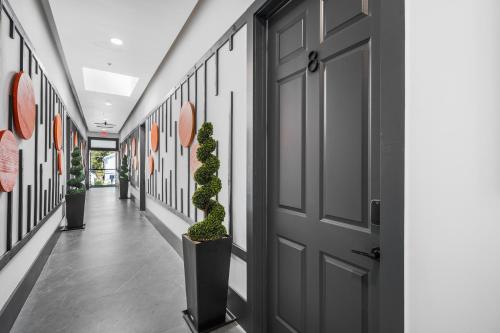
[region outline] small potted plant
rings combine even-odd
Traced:
[[[205,218],[201,221],[192,225],[183,236],[183,251],[186,287],[187,307],[185,314],[198,331],[203,331],[223,325],[225,321],[226,313],[229,273],[232,244],[232,237],[228,236],[226,229],[222,223],[225,216],[225,209],[219,202],[213,199],[222,188],[221,180],[216,176],[220,164],[219,160],[213,153],[216,148],[216,141],[212,138],[213,128],[212,123],[204,123],[198,133],[197,138],[200,145],[196,153],[198,160],[203,164],[195,171],[194,178],[198,186],[192,197],[192,201],[195,207],[204,211]]]
[[[127,155],[124,155],[122,159],[121,166],[119,173],[120,193],[120,199],[127,199],[128,195],[128,184],[129,180],[128,169],[128,162]]]
[[[81,155],[80,150],[77,146],[71,154],[71,164],[70,173],[71,177],[68,181],[69,188],[65,197],[66,201],[67,229],[76,229],[83,228],[86,189],[83,183],[85,176],[83,172],[83,167],[81,163]]]

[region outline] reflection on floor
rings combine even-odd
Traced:
[[[118,190],[113,188],[99,188],[88,191],[85,213],[86,230],[82,231],[71,231],[62,233],[45,267],[13,327],[12,332],[48,332],[52,333],[61,332],[152,332],[176,333],[189,331],[181,315],[181,311],[185,308],[185,299],[183,265],[181,260],[176,253],[149,222],[141,215],[130,200],[117,200]],[[216,332],[244,332],[237,324],[221,329]]]

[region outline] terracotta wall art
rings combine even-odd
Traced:
[[[152,175],[154,171],[154,160],[153,156],[150,155],[148,159],[149,171],[149,175]]]
[[[183,104],[180,112],[179,121],[179,136],[180,142],[183,147],[189,147],[192,143],[195,133],[196,120],[195,115],[195,109],[194,104],[188,101]]]
[[[159,127],[157,123],[155,122],[154,121],[151,127],[151,149],[155,152],[157,152],[158,148],[159,138]]]
[[[0,133],[0,192],[11,192],[15,186],[18,173],[19,165],[19,157],[17,141],[14,135],[11,131],[7,130],[2,130]]]
[[[58,174],[61,175],[63,174],[63,159],[62,154],[63,154],[61,150],[58,150],[57,153],[57,164]]]
[[[199,145],[196,141],[191,147],[190,160],[190,165],[191,173],[194,177],[194,174],[201,164],[197,157],[197,152]]]
[[[58,114],[54,117],[53,124],[53,133],[54,145],[56,149],[58,151],[62,149],[63,136],[62,129],[62,122],[60,114]]]
[[[131,152],[132,156],[134,156],[135,158],[136,154],[136,141],[135,137],[132,138],[131,147]]]
[[[15,76],[12,88],[13,108],[13,119],[16,132],[21,139],[29,139],[32,135],[35,127],[36,115],[35,95],[30,76],[20,70]]]

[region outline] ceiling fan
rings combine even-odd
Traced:
[[[108,123],[105,119],[104,122],[94,122],[95,126],[99,128],[108,129],[112,128],[116,126],[116,124]]]

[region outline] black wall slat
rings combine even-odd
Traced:
[[[39,168],[39,214],[38,221],[42,219],[44,210],[43,212],[42,210],[43,204],[43,195],[42,197],[43,189],[43,167],[42,163],[40,163]]]
[[[205,60],[204,67],[204,79],[203,77],[204,83],[203,82],[204,87],[204,122],[207,122],[207,60]]]
[[[233,105],[234,107],[233,99],[234,93],[232,90],[230,93],[230,115],[229,138],[229,168],[228,183],[229,197],[228,218],[229,234],[232,235],[233,230],[232,211],[233,207],[232,206],[233,202],[232,197],[232,187],[233,165],[233,150],[232,152],[233,144],[233,114],[234,110]]]
[[[164,158],[162,158],[161,161],[161,193],[161,201],[164,202],[164,181],[163,183],[164,177]]]
[[[9,18],[9,37],[12,39],[14,39],[15,35],[15,28],[13,20],[10,16]]]
[[[28,70],[30,78],[32,77],[33,72],[32,68],[33,70],[33,63],[32,52],[30,48],[28,48],[29,60],[28,64],[29,72]]]
[[[38,201],[37,203],[38,195],[38,126],[39,110],[39,106],[37,103],[35,110],[36,110],[35,121],[35,134],[34,132],[35,137],[34,142],[35,140],[34,159],[34,200],[33,217],[33,221],[36,226],[37,215]]]
[[[6,250],[9,251],[12,247],[12,213],[13,207],[12,192],[8,192],[7,195],[7,232],[6,237],[7,235],[6,244]]]
[[[169,175],[170,182],[169,185],[169,204],[172,208],[172,170],[170,170]]]
[[[19,155],[18,178],[18,185],[17,183],[18,189],[18,241],[22,240],[23,234],[23,208],[24,201],[23,194],[23,159],[23,150],[19,149],[18,153]]]
[[[169,117],[170,133],[170,137],[172,137],[172,96],[171,95],[169,100],[170,102],[169,113]]]
[[[44,122],[43,112],[44,108],[44,79],[43,81],[44,76],[43,71],[41,71],[40,78],[40,102],[39,106],[40,116],[40,124],[43,124]]]
[[[46,209],[48,209],[44,212],[47,213],[50,211],[51,207],[51,203],[52,185],[52,179],[49,179],[48,182],[48,193],[47,200],[48,200],[46,205]]]
[[[43,203],[44,203],[43,207],[44,205],[44,217],[47,213],[47,190],[44,190]]]
[[[177,140],[177,122],[176,120],[174,128],[175,136],[174,134],[175,146],[174,164],[175,182],[175,209],[177,209],[177,196],[178,188],[177,169],[177,151],[178,147]]]
[[[31,231],[31,220],[32,196],[32,187],[33,186],[29,185],[27,187],[27,207],[26,226],[26,231],[29,232]]]
[[[219,94],[219,49],[217,49],[215,53],[215,96],[218,96]]]

